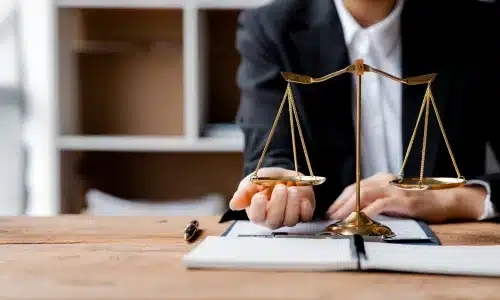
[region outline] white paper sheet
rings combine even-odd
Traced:
[[[436,274],[470,275],[485,276],[500,276],[500,245],[488,246],[441,246],[437,247],[433,246],[391,244],[379,243],[366,243],[367,260],[361,260],[362,269],[397,271]]]
[[[255,224],[249,221],[237,221],[227,235],[228,236],[237,236],[242,234],[249,235],[263,235],[270,234],[274,232],[282,232],[306,234],[315,234],[321,232],[327,225],[336,222],[334,219],[329,221],[320,221],[305,223],[300,223],[292,227],[283,227],[276,230],[272,230],[260,225]],[[391,229],[396,235],[393,239],[426,239],[428,237],[420,225],[415,220],[382,216],[375,216],[373,219],[390,227]]]
[[[305,241],[297,239],[281,239],[225,237],[209,236],[195,248],[183,257],[183,263],[187,268],[214,269],[243,269],[321,271],[342,270],[352,270],[357,268],[357,260],[353,257],[349,240],[345,239],[334,240],[330,239],[322,239]]]

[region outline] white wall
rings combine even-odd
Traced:
[[[21,146],[21,124],[22,118],[20,92],[19,66],[17,52],[16,19],[14,0],[0,0],[0,215],[18,215],[23,213],[23,154]]]
[[[24,58],[21,68],[23,81],[22,86],[25,97],[25,111],[23,123],[23,142],[28,152],[26,166],[26,186],[28,191],[26,215],[49,216],[59,213],[58,180],[58,154],[56,146],[57,110],[57,83],[55,82],[56,56],[55,3],[51,0],[16,0],[19,4],[20,55]]]

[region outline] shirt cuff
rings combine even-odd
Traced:
[[[484,211],[482,215],[478,218],[479,221],[483,220],[493,218],[498,216],[499,215],[490,199],[491,197],[491,189],[489,183],[486,182],[481,180],[470,180],[465,184],[468,185],[479,185],[483,186],[486,190],[487,191],[487,195],[485,199],[484,207]]]

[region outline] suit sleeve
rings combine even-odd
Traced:
[[[237,74],[237,84],[240,90],[240,105],[237,113],[236,122],[240,127],[244,135],[244,175],[254,172],[263,151],[285,92],[286,82],[281,75],[283,68],[283,63],[280,57],[278,48],[266,32],[275,29],[272,24],[261,25],[260,16],[256,10],[249,10],[241,13],[238,19],[238,28],[236,34],[236,47],[241,57],[240,63]],[[274,133],[261,167],[282,167],[291,170],[295,169],[293,157],[288,109],[288,103],[285,103]],[[304,163],[298,162],[299,171],[304,172]],[[300,154],[300,144],[298,143],[297,154]]]
[[[500,102],[500,95],[498,85],[498,73],[499,65],[497,56],[499,52],[497,37],[498,37],[498,26],[495,26],[496,20],[496,12],[498,12],[498,3],[485,3],[480,9],[482,29],[483,33],[481,40],[481,55],[484,67],[481,67],[481,77],[483,81],[483,88],[478,92],[482,100],[481,104],[484,105],[485,118],[487,123],[484,129],[486,132],[486,138],[497,160],[500,161],[500,135],[498,131],[498,119],[500,111],[497,109]],[[485,204],[485,215],[487,219],[499,215],[500,211],[500,173],[493,174],[486,174],[476,179],[478,179],[488,183],[488,198]]]

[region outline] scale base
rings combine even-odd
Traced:
[[[325,228],[322,234],[341,235],[352,235],[357,234],[367,236],[383,236],[386,238],[392,237],[396,234],[387,226],[375,221],[368,217],[365,213],[361,212],[353,212],[345,219],[341,221],[333,223]]]

